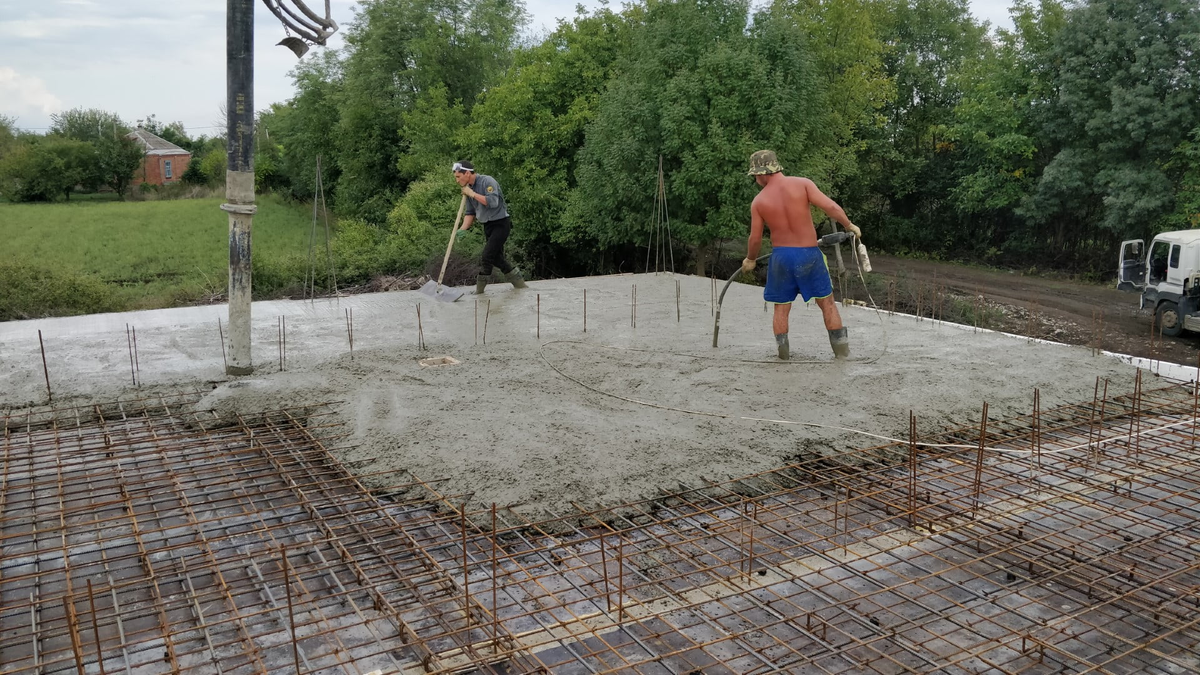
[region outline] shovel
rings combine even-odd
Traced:
[[[419,289],[420,292],[442,302],[453,302],[465,295],[465,290],[442,286],[442,282],[449,257],[454,244],[459,226],[462,220],[466,202],[465,194],[462,198],[451,234],[437,281],[430,280]]]

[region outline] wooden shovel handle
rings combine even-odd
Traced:
[[[460,204],[444,257],[438,279],[438,291],[440,289],[448,261],[449,256],[453,247],[461,221],[463,217],[467,197],[463,194]]]

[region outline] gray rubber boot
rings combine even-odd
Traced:
[[[476,295],[480,295],[484,294],[486,286],[490,278],[490,275],[477,275],[476,280],[476,288],[473,294]]]
[[[832,348],[836,359],[841,360],[849,359],[850,353],[848,334],[848,330],[844,327],[840,329],[828,331],[830,342]]]
[[[514,288],[522,289],[528,287],[523,278],[519,268],[514,267],[506,276],[506,280],[513,285]]]
[[[776,334],[775,337],[778,348],[778,356],[780,360],[790,360],[790,352],[788,334],[784,333],[785,334]]]

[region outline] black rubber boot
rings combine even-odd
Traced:
[[[506,280],[513,285],[514,288],[522,289],[528,287],[523,278],[519,268],[514,267],[506,276]]]
[[[481,274],[476,276],[476,288],[473,294],[478,295],[484,294],[486,286],[491,275],[483,275]]]
[[[848,330],[844,327],[840,329],[828,331],[830,342],[832,348],[836,359],[841,360],[849,359],[850,353],[848,334]]]
[[[778,348],[778,356],[780,360],[790,360],[790,352],[788,334],[784,333],[785,334],[776,334],[775,337]]]

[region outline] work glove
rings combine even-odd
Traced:
[[[461,194],[469,199],[474,199],[476,196],[476,194],[470,186],[463,186],[461,189]]]
[[[851,223],[845,228],[847,232],[848,231],[853,233],[856,237],[860,239],[862,238],[861,229],[852,223]]]
[[[458,229],[456,233],[456,235],[457,239],[461,240],[466,234],[468,230],[466,229]]]
[[[742,273],[750,273],[755,269],[756,265],[756,260],[747,258],[742,261],[741,269]]]

